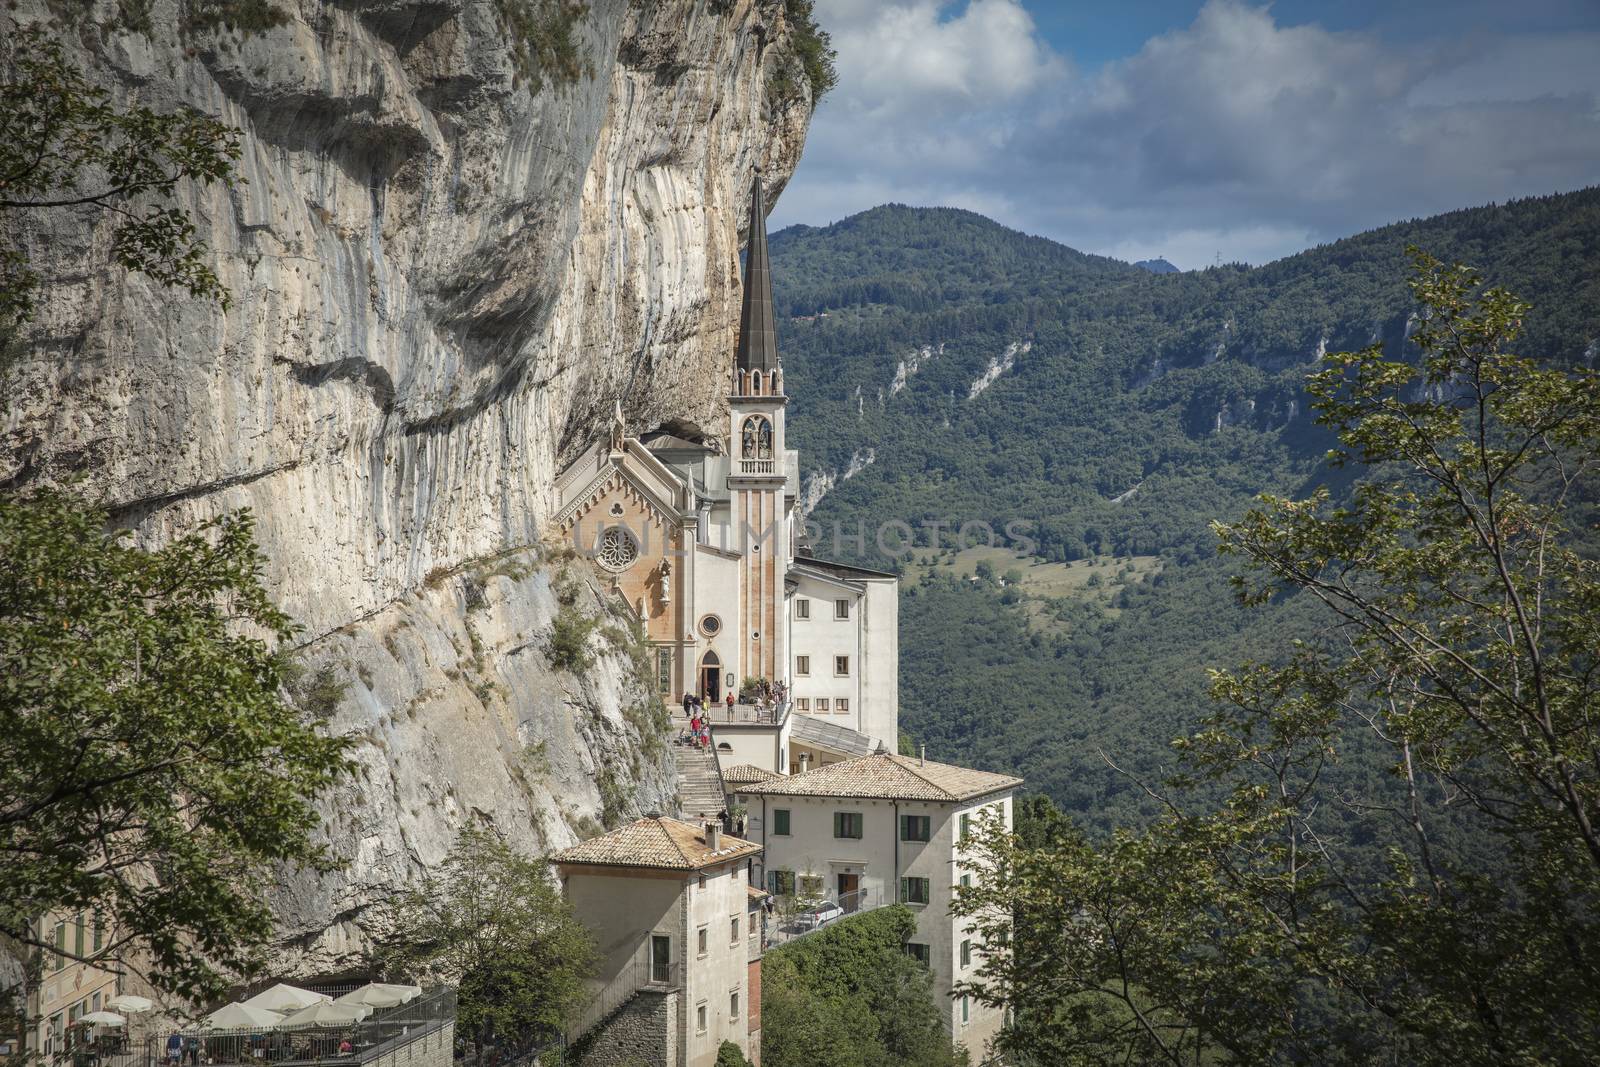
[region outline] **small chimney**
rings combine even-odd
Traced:
[[[810,757],[809,753],[802,753],[799,757],[800,772],[805,773],[808,769]]]
[[[721,840],[721,825],[714,821],[707,821],[704,825],[705,838],[709,850],[716,853],[720,848]]]
[[[918,763],[920,767],[925,765],[925,744],[920,746],[919,747],[919,752]]]

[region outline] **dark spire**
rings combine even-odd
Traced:
[[[761,174],[758,166],[753,181],[750,206],[749,232],[746,256],[742,308],[736,353],[736,369],[770,371],[779,368],[765,222],[765,213]]]

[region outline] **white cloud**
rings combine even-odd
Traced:
[[[1162,253],[1182,267],[1202,266],[1216,256],[1259,262],[1390,220],[1589,184],[1600,174],[1600,67],[1600,34],[1465,36],[1399,48],[1375,35],[1278,24],[1268,9],[1232,0],[1211,0],[1188,27],[1152,38],[1137,53],[1086,78],[1048,47],[1016,0],[873,2],[869,0],[824,0],[817,13],[839,47],[840,87],[819,109],[801,170],[780,202],[774,222],[827,222],[885,201],[964,206],[1084,249],[1140,259]]]
[[[833,106],[884,118],[937,103],[943,108],[981,107],[1024,94],[1059,72],[1062,61],[1035,37],[1032,19],[1015,0],[975,0],[953,15],[940,0],[866,4],[845,0],[826,0],[818,6],[817,16],[832,35],[841,70],[847,73]]]

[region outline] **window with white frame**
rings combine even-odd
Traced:
[[[848,676],[850,667],[850,656],[835,655],[834,660],[834,672],[836,676]]]
[[[811,700],[807,697],[796,697],[795,702],[796,710],[803,712],[809,712],[811,709]]]
[[[702,958],[708,954],[708,928],[705,926],[699,926],[697,934],[697,955]]]
[[[849,617],[850,602],[848,598],[840,598],[835,600],[835,620],[847,620]]]
[[[805,598],[797,598],[795,602],[795,618],[801,620],[809,620],[811,616],[810,613],[810,600]]]
[[[708,1006],[704,1003],[697,1005],[696,1024],[697,1032],[702,1034],[707,1031],[708,1017]]]
[[[737,944],[740,936],[740,920],[738,916],[734,916],[730,918],[731,936],[730,943]]]
[[[835,700],[835,712],[841,714],[848,713],[849,709],[849,699],[844,697],[840,697]]]
[[[830,698],[825,697],[821,697],[816,699],[816,710],[819,712],[828,712],[830,709]]]
[[[797,655],[795,663],[796,674],[800,676],[808,676],[810,673],[810,655]]]
[[[740,997],[738,990],[730,991],[729,1007],[730,1019],[739,1019]]]

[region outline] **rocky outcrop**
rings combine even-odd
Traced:
[[[354,739],[355,774],[327,802],[326,838],[339,867],[323,877],[301,871],[286,878],[278,893],[287,965],[305,974],[337,972],[359,953],[374,917],[370,907],[392,888],[443,860],[464,822],[490,822],[517,848],[532,855],[560,848],[647,809],[671,810],[676,771],[663,735],[668,721],[649,678],[649,656],[623,602],[610,595],[586,562],[567,553],[512,552],[436,578],[359,623],[327,635],[304,651],[295,696],[314,711],[326,711],[328,729]],[[554,621],[564,612],[587,632],[580,664],[564,662],[550,644]]]
[[[579,60],[568,74],[521,64],[502,22],[506,0],[274,0],[291,18],[262,32],[184,31],[178,0],[151,0],[147,33],[122,28],[117,0],[99,0],[61,31],[74,57],[116,96],[162,109],[191,104],[242,129],[241,183],[183,191],[233,302],[225,309],[158,288],[109,264],[109,223],[65,211],[32,221],[23,239],[44,282],[44,301],[0,420],[0,482],[79,478],[145,541],[158,542],[228,509],[252,507],[278,601],[306,626],[308,663],[331,663],[351,684],[331,723],[360,737],[361,785],[332,807],[331,841],[350,863],[344,874],[287,889],[286,921],[317,967],[335,961],[374,887],[438,859],[460,822],[478,812],[532,847],[569,840],[574,826],[603,812],[596,768],[621,768],[612,788],[630,809],[661,802],[671,768],[644,758],[640,729],[625,721],[627,658],[602,648],[582,680],[535,668],[553,572],[535,559],[524,579],[484,584],[488,613],[476,612],[456,575],[464,566],[537,544],[558,466],[592,439],[618,398],[635,428],[677,419],[716,425],[737,313],[741,209],[757,164],[775,196],[796,165],[810,111],[805,92],[773,100],[776,72],[795,61],[782,5],[742,0],[591,0],[570,28]],[[24,0],[13,16],[27,22],[81,6]],[[524,776],[526,752],[542,745],[553,767],[540,784]],[[467,677],[500,687],[477,694]],[[564,5],[527,0],[546,14]]]

